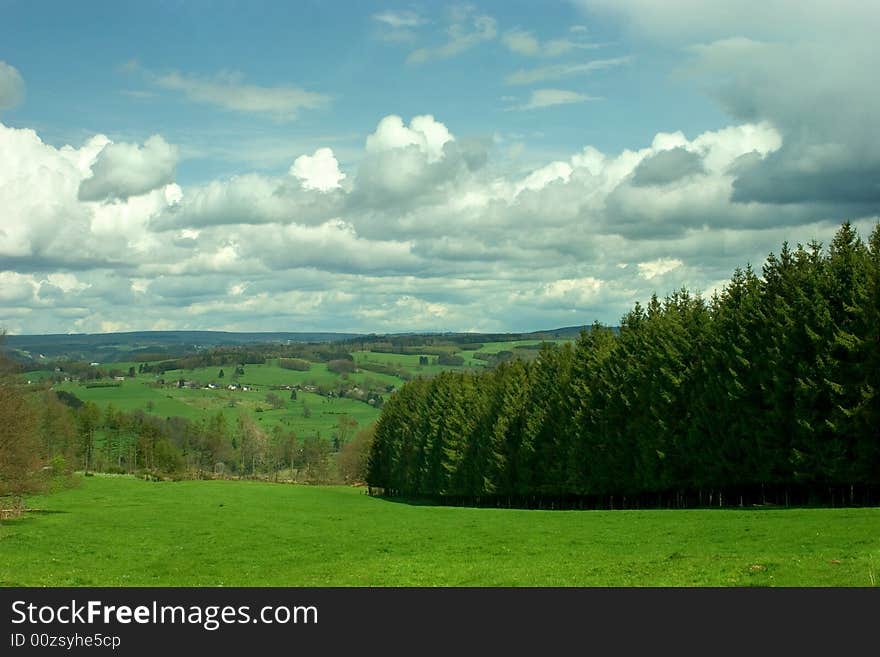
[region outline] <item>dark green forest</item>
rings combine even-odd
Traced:
[[[582,333],[574,346],[545,345],[535,361],[511,360],[485,372],[446,372],[434,378],[410,380],[384,404],[370,455],[368,484],[382,494],[460,504],[512,506],[610,508],[752,505],[859,505],[880,503],[880,228],[875,227],[866,245],[850,223],[843,224],[826,250],[817,242],[769,255],[759,276],[751,267],[736,270],[724,291],[707,300],[684,290],[634,306],[621,320],[619,333],[597,324]]]

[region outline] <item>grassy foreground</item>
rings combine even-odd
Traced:
[[[40,511],[0,524],[0,586],[34,586],[407,586],[867,586],[880,579],[880,509],[695,510],[679,511],[535,511],[412,506],[371,498],[360,489],[224,481],[151,483],[128,477],[95,476],[83,480],[80,487],[30,499],[29,506]]]

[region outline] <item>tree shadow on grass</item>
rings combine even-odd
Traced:
[[[392,496],[378,495],[368,495],[372,499],[391,503],[400,504],[408,506],[450,506],[435,499],[427,498]]]

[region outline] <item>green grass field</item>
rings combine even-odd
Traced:
[[[462,370],[461,366],[436,365],[437,355],[427,355],[429,365],[419,365],[419,354],[402,354],[356,351],[351,353],[358,365],[365,363],[371,363],[403,368],[411,377],[432,377],[449,370],[457,371]],[[390,377],[400,382],[396,385],[403,384],[402,380],[395,377]],[[371,372],[371,375],[382,376]]]
[[[475,354],[496,354],[502,351],[511,351],[516,352],[516,347],[532,346],[539,345],[545,341],[537,340],[518,340],[514,341],[490,342],[483,343],[482,347],[478,350],[472,351],[462,351],[457,354],[465,359],[465,366],[470,367],[481,367],[485,365],[485,361],[478,358],[474,358]],[[570,340],[556,339],[558,340],[548,340],[545,342],[552,342],[560,345],[572,341]]]
[[[128,411],[141,410],[162,417],[181,417],[194,421],[201,421],[218,412],[222,412],[230,424],[234,424],[241,413],[249,413],[263,428],[270,429],[276,425],[294,431],[301,437],[319,432],[327,439],[337,426],[340,415],[347,415],[364,427],[376,420],[380,411],[363,402],[347,398],[328,398],[317,394],[299,391],[296,401],[289,399],[289,392],[282,390],[275,393],[284,400],[284,408],[274,410],[266,401],[266,394],[272,391],[268,386],[247,392],[222,389],[212,390],[168,387],[158,388],[148,385],[156,377],[142,375],[133,379],[128,379],[119,386],[103,387],[91,387],[71,382],[57,385],[57,389],[70,391],[83,400],[96,403],[102,411],[111,404],[117,410]],[[309,417],[304,412],[305,406],[310,410]],[[250,366],[255,368],[268,366]]]
[[[414,506],[369,497],[359,488],[302,486],[228,481],[146,482],[128,477],[97,476],[83,479],[80,487],[29,499],[29,506],[40,511],[0,524],[0,585],[49,586],[405,586],[869,586],[880,568],[880,509],[695,510],[679,511],[536,511]]]
[[[378,419],[379,411],[365,402],[317,395],[300,390],[297,400],[289,400],[289,391],[276,389],[282,386],[325,386],[330,388],[353,384],[365,391],[378,391],[384,396],[404,384],[404,379],[397,376],[365,370],[341,375],[328,370],[326,363],[313,363],[308,371],[297,371],[279,367],[275,358],[264,364],[244,365],[244,374],[234,378],[234,366],[219,366],[167,371],[161,376],[147,372],[118,382],[105,380],[96,383],[71,381],[55,384],[55,389],[69,391],[84,401],[94,402],[102,411],[111,405],[118,410],[129,412],[139,410],[161,417],[182,417],[192,421],[202,421],[221,411],[232,425],[242,413],[250,413],[257,422],[267,430],[279,425],[302,436],[319,433],[329,438],[337,426],[340,415],[349,415],[363,428]],[[434,376],[443,371],[485,367],[485,361],[473,358],[475,351],[458,351],[465,359],[464,368],[436,365],[436,356],[428,355],[430,365],[419,365],[419,355],[355,351],[351,353],[358,364],[371,363],[400,368],[411,376]],[[479,351],[488,354],[522,345],[540,344],[538,340],[485,343]],[[20,380],[37,384],[55,373],[46,371],[30,371],[19,375]],[[283,409],[274,409],[265,401],[268,392],[274,392],[286,402]],[[105,363],[104,367],[128,372],[130,367],[138,368],[139,363],[126,361],[118,363]],[[199,383],[197,388],[179,388],[174,384],[181,379]],[[248,391],[230,391],[224,387],[234,382],[249,387]],[[218,389],[204,389],[210,383],[218,384]],[[169,385],[156,386],[160,378]],[[303,406],[307,406],[311,414],[307,418]],[[222,368],[224,377],[217,376]]]

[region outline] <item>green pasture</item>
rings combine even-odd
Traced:
[[[0,523],[0,586],[699,586],[869,586],[877,580],[880,567],[880,509],[666,510],[640,511],[546,511],[415,506],[366,496],[361,488],[302,486],[241,481],[148,482],[124,476],[84,477],[78,487],[27,500],[32,513]]]
[[[544,342],[552,342],[560,345],[566,343],[571,342],[571,340],[558,339],[556,340],[523,340],[491,342],[482,343],[482,347],[474,351],[462,351],[457,353],[465,359],[465,366],[472,367],[477,367],[484,366],[487,361],[474,357],[475,354],[496,354],[503,351],[511,351],[515,353],[517,347],[540,345]]]
[[[260,426],[268,430],[277,425],[295,432],[301,437],[318,433],[328,439],[338,425],[340,415],[347,415],[364,427],[377,419],[380,411],[366,403],[349,398],[327,397],[299,390],[296,400],[290,400],[290,390],[272,390],[268,387],[250,391],[219,389],[156,387],[148,385],[146,374],[136,379],[128,379],[119,386],[105,387],[89,387],[71,382],[57,385],[56,389],[70,391],[84,401],[94,402],[103,412],[110,404],[117,410],[128,411],[140,410],[162,417],[181,417],[194,421],[201,421],[221,411],[224,415],[232,427],[241,413],[250,413]],[[273,392],[284,401],[284,407],[276,410],[265,400],[268,392]]]
[[[428,359],[429,365],[419,365],[420,354],[402,354],[362,351],[351,353],[357,364],[368,363],[378,364],[401,368],[414,377],[422,376],[427,377],[435,376],[443,371],[464,369],[460,366],[453,366],[436,364],[438,356],[429,354],[424,354]],[[456,352],[461,355],[465,352]],[[377,373],[370,372],[371,376]]]

